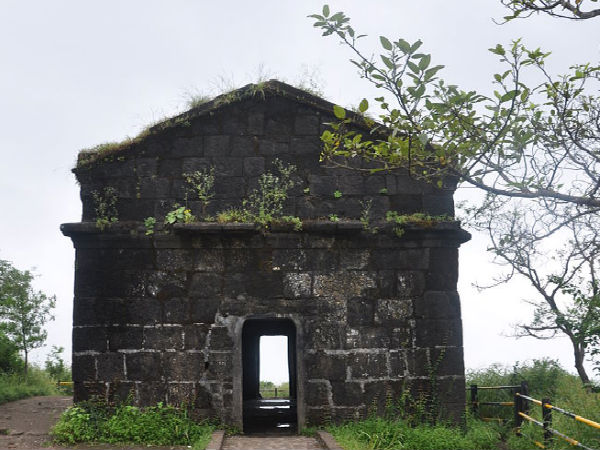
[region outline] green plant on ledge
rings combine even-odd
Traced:
[[[364,201],[360,201],[362,208],[361,212],[360,221],[362,224],[364,230],[372,234],[376,234],[379,231],[378,228],[371,225],[371,215],[372,201],[373,200],[369,199]]]
[[[215,220],[219,223],[232,223],[230,222],[239,223],[247,223],[252,222],[252,216],[247,209],[239,208],[232,207],[218,213]]]
[[[283,220],[289,222],[291,220],[284,220],[283,211],[284,203],[288,197],[288,191],[293,188],[296,184],[291,177],[296,170],[294,165],[286,165],[278,159],[275,159],[273,163],[278,173],[267,172],[260,176],[258,182],[258,188],[254,189],[247,198],[243,202],[243,206],[250,214],[254,222],[266,228],[272,223]],[[294,218],[294,223],[300,223],[300,218]],[[291,216],[284,216],[289,219]]]
[[[202,206],[201,216],[203,219],[206,215],[206,210],[211,200],[214,196],[215,172],[214,167],[195,171],[191,173],[184,173],[183,175],[188,185],[188,190],[192,192],[199,200]],[[187,203],[187,197],[188,193],[186,191],[186,205]]]
[[[103,189],[101,193],[95,190],[91,192],[94,204],[95,212],[95,219],[96,225],[101,231],[111,224],[118,222],[118,212],[116,207],[117,199],[117,190],[109,186]]]
[[[402,237],[405,232],[404,226],[407,224],[416,224],[425,227],[431,227],[440,222],[451,222],[455,220],[454,217],[447,215],[442,215],[434,216],[423,213],[401,214],[395,211],[387,211],[386,216],[386,221],[398,224],[394,229],[394,231],[398,237]]]
[[[190,212],[192,211],[184,206],[180,206],[177,202],[173,206],[174,209],[167,213],[165,217],[165,225],[172,225],[176,223],[190,223],[195,221],[195,216]]]
[[[339,222],[340,218],[335,214],[330,214],[329,216],[329,220],[332,222]]]
[[[145,235],[150,235],[154,234],[154,229],[156,222],[156,218],[151,216],[149,217],[148,217],[144,220],[144,224],[146,229]]]

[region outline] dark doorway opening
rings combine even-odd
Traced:
[[[242,332],[242,374],[243,396],[243,427],[245,433],[259,433],[270,432],[293,433],[297,432],[297,409],[296,405],[297,393],[296,347],[296,328],[293,322],[287,319],[249,319],[244,324]],[[287,359],[289,390],[288,396],[261,395],[260,382],[260,344],[262,336],[282,336],[287,338],[287,352],[278,356]],[[263,389],[263,394],[267,393]]]

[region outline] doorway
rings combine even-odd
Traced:
[[[245,433],[262,433],[266,432],[293,433],[297,432],[297,373],[296,350],[296,326],[290,319],[250,319],[245,321],[242,331],[242,377],[243,399],[243,428]],[[279,366],[279,379],[268,380],[265,378],[274,376],[273,366]],[[285,374],[281,375],[281,368],[287,366],[287,381]],[[271,354],[261,356],[261,343],[263,351]],[[272,381],[274,386],[267,385],[265,381]],[[280,344],[269,346],[269,341]],[[261,388],[261,372],[264,378]]]

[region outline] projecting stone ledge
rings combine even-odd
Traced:
[[[294,224],[289,223],[274,223],[267,230],[256,223],[234,223],[197,222],[187,224],[177,223],[172,226],[173,233],[213,234],[228,233],[295,233]],[[411,222],[402,224],[403,235],[398,239],[415,240],[436,240],[442,238],[457,243],[464,243],[471,239],[471,234],[461,228],[459,221],[446,221],[442,222]],[[382,234],[394,233],[399,226],[388,222],[378,222],[371,224],[367,230],[364,224],[357,220],[341,220],[337,222],[326,220],[304,220],[302,224],[302,232],[325,234],[355,233],[374,234],[373,230]],[[113,223],[101,229],[95,222],[78,222],[61,224],[60,229],[65,236],[90,235],[104,234],[109,235],[145,235],[146,229],[142,222],[134,221]],[[166,230],[157,230],[156,235],[164,235]]]

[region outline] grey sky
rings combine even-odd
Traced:
[[[59,223],[80,220],[79,190],[70,171],[81,148],[134,135],[146,124],[182,110],[187,92],[214,94],[224,84],[242,85],[255,80],[260,71],[294,83],[307,71],[316,73],[327,98],[342,105],[354,105],[374,92],[356,74],[347,60],[351,55],[332,38],[322,38],[306,15],[320,11],[323,2],[274,0],[249,1],[120,0],[116,1],[0,0],[0,218],[0,258],[10,260],[19,268],[37,267],[37,288],[57,295],[56,321],[50,326],[49,345],[63,345],[69,354],[74,253],[70,241],[59,233]],[[377,51],[378,35],[424,41],[423,51],[433,54],[433,63],[447,65],[441,75],[450,82],[486,93],[497,63],[495,58],[486,49],[522,36],[527,45],[554,51],[549,67],[560,72],[573,63],[599,60],[600,25],[598,21],[576,23],[539,16],[497,27],[490,18],[504,15],[498,0],[348,0],[329,2],[332,11],[343,10],[352,18],[355,29],[370,36],[362,42],[369,53]],[[484,239],[476,238],[461,249],[460,293],[462,298],[467,367],[477,367],[495,361],[507,363],[542,356],[557,357],[571,370],[571,350],[566,342],[544,343],[500,337],[499,332],[510,332],[510,324],[527,315],[528,308],[519,303],[528,288],[525,283],[479,294],[470,286],[473,281],[486,281],[498,268],[488,263]],[[43,360],[44,351],[39,351],[37,358]],[[457,197],[469,195],[459,191]]]

